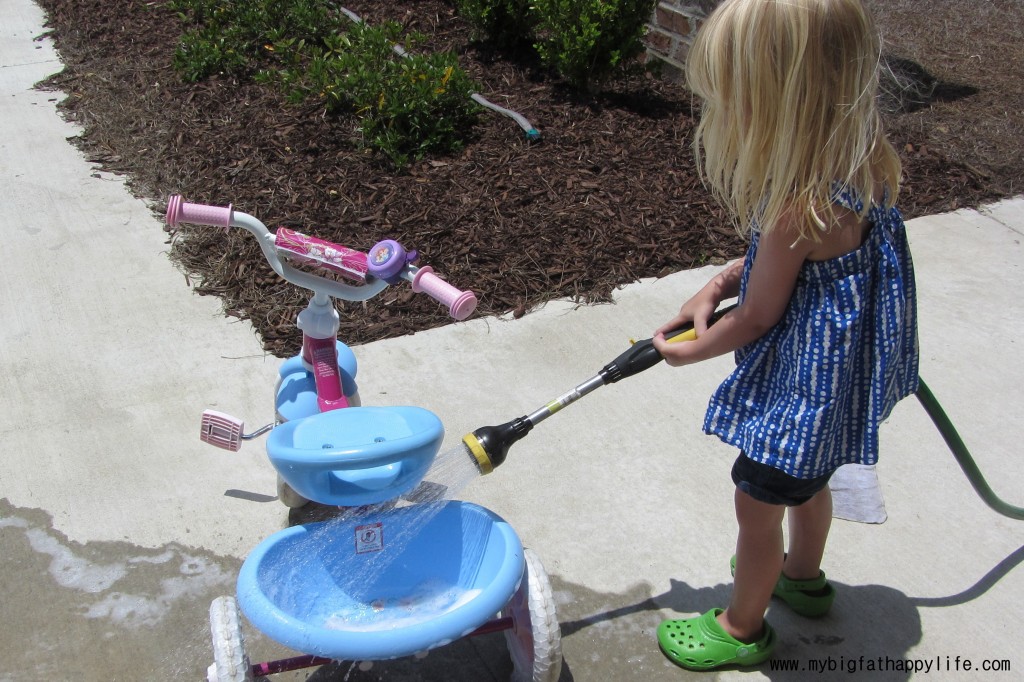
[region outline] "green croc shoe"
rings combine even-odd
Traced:
[[[723,609],[713,609],[702,615],[691,619],[662,621],[657,630],[658,643],[663,653],[674,663],[689,670],[706,671],[725,666],[752,666],[760,664],[770,657],[776,643],[775,631],[765,621],[763,636],[755,643],[742,643],[726,633],[716,619]]]
[[[793,580],[780,573],[780,576],[773,591],[773,595],[781,599],[797,614],[806,617],[812,618],[824,616],[829,610],[835,598],[835,589],[827,580],[824,572],[820,570],[817,578],[808,580]],[[731,573],[735,575],[735,555],[730,560]]]

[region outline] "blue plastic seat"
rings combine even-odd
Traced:
[[[245,561],[238,577],[237,596],[243,612],[256,628],[278,642],[303,653],[340,660],[383,660],[422,652],[463,637],[490,620],[512,599],[524,575],[523,547],[513,528],[492,512],[469,502],[448,502],[405,507],[369,515],[293,527],[277,533],[260,544]]]
[[[434,413],[419,407],[394,406],[390,407],[353,407],[329,411],[279,425],[271,431],[267,441],[267,453],[273,465],[289,485],[303,497],[328,505],[358,506],[378,503],[395,498],[410,491],[420,483],[433,462],[444,436],[443,424]]]

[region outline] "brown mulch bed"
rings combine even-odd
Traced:
[[[67,93],[61,109],[84,128],[76,142],[97,168],[125,175],[132,191],[162,210],[169,195],[180,192],[190,202],[233,205],[264,220],[272,229],[283,225],[364,250],[382,238],[395,238],[420,252],[423,261],[460,288],[472,288],[481,300],[477,314],[523,314],[552,297],[605,302],[621,284],[738,256],[744,247],[698,180],[688,142],[695,122],[690,96],[682,86],[647,77],[616,83],[595,96],[579,97],[531,65],[498,57],[469,42],[467,27],[443,0],[354,1],[342,3],[370,23],[392,18],[430,36],[430,49],[452,49],[488,99],[524,114],[542,133],[543,141],[530,144],[510,119],[485,113],[466,149],[452,157],[426,159],[399,173],[354,145],[353,119],[325,115],[321,106],[290,106],[273,88],[219,77],[195,85],[183,84],[169,64],[183,25],[162,1],[39,0],[67,68],[44,85]],[[1024,23],[1024,3],[1011,0],[967,4],[942,0],[870,0],[886,36],[889,51],[924,65],[940,82],[927,106],[886,116],[890,137],[903,156],[906,178],[900,206],[908,218],[973,206],[1019,193],[1024,170],[1019,138],[1024,112],[1019,66],[1024,60],[1016,28]],[[198,292],[222,297],[227,314],[251,320],[268,351],[281,355],[296,351],[299,339],[293,320],[307,295],[275,277],[247,232],[189,228],[174,235],[172,257]],[[355,344],[427,329],[450,322],[438,305],[399,286],[364,304],[342,303],[342,340]]]

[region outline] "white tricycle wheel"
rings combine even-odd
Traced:
[[[556,682],[559,678],[562,662],[560,631],[550,580],[537,555],[530,549],[524,549],[525,574],[519,589],[501,614],[512,617],[512,628],[504,632],[514,668],[512,682]]]
[[[277,477],[277,489],[278,499],[286,506],[290,508],[300,508],[308,504],[310,500],[297,493],[284,479],[278,472]]]
[[[207,669],[207,682],[252,682],[251,666],[244,648],[244,640],[241,631],[237,602],[234,597],[222,596],[213,600],[209,609],[214,658],[214,663]]]

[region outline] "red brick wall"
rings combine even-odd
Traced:
[[[648,59],[657,59],[662,62],[664,75],[673,80],[681,79],[689,47],[702,19],[718,4],[718,0],[659,0],[655,8],[646,41]]]

